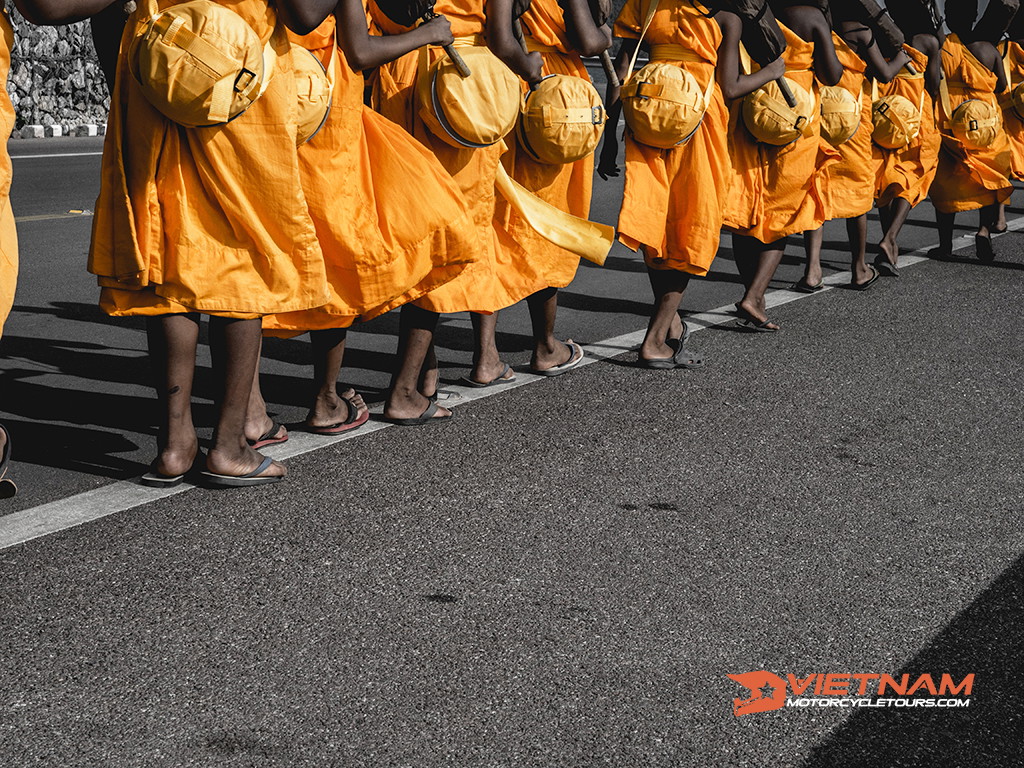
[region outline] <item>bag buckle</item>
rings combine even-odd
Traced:
[[[235,80],[234,89],[236,92],[243,93],[249,89],[253,83],[256,77],[256,73],[245,68],[242,68]]]
[[[808,118],[806,116],[800,115],[797,119],[794,125],[795,129],[801,129],[804,123],[806,123]]]
[[[593,125],[603,125],[605,121],[604,108],[602,104],[591,108],[591,117]]]

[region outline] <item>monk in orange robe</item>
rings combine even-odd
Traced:
[[[873,284],[880,274],[877,268],[866,265],[867,229],[867,215],[874,203],[875,169],[873,161],[871,136],[873,128],[872,111],[873,103],[866,73],[885,84],[891,81],[896,72],[909,62],[907,54],[901,51],[890,61],[886,60],[879,49],[871,29],[858,20],[838,16],[848,7],[841,5],[833,9],[835,28],[832,33],[833,46],[845,72],[837,86],[851,94],[860,103],[860,125],[848,140],[833,146],[839,154],[839,161],[826,167],[827,220],[845,219],[851,250],[851,288],[864,291]],[[804,235],[807,263],[805,274],[794,287],[800,292],[813,293],[823,288],[821,261],[823,230],[819,228]]]
[[[734,259],[747,291],[736,307],[741,326],[756,331],[778,331],[780,327],[766,316],[765,294],[783,255],[788,235],[820,229],[827,216],[826,166],[839,156],[819,135],[820,112],[815,110],[807,133],[788,146],[779,147],[757,142],[742,126],[741,102],[733,103],[730,130],[734,177],[724,224],[733,234]],[[836,55],[828,22],[819,8],[807,6],[779,7],[775,13],[788,45],[782,57],[786,64],[786,77],[809,92],[814,93],[815,78],[826,85],[836,85],[843,75],[843,68]]]
[[[959,105],[968,100],[974,99],[986,102],[999,111],[999,95],[1005,91],[1006,79],[1000,56],[992,41],[977,39],[962,30],[966,37],[950,33],[942,47],[943,70],[950,100],[950,109],[940,108],[943,150],[940,154],[937,174],[930,190],[930,196],[935,207],[939,233],[939,247],[935,255],[940,258],[949,258],[952,253],[953,230],[956,212],[979,210],[979,223],[975,238],[977,257],[985,263],[995,259],[990,236],[997,229],[1000,204],[1008,200],[1013,190],[1009,179],[1013,157],[1005,130],[999,130],[992,144],[982,149],[968,147],[956,139],[945,124]]]
[[[643,254],[654,297],[648,329],[638,355],[638,365],[649,368],[695,368],[704,364],[700,355],[685,348],[686,329],[677,312],[691,276],[706,276],[718,250],[731,174],[729,151],[729,114],[725,99],[736,99],[783,75],[785,65],[781,58],[754,73],[742,75],[739,65],[739,40],[743,25],[734,14],[719,10],[712,17],[705,7],[682,0],[661,0],[642,41],[650,46],[650,60],[670,61],[692,74],[701,88],[717,77],[706,112],[695,133],[684,143],[668,150],[647,146],[626,132],[624,197],[618,220],[618,239],[628,247]],[[619,79],[624,82],[629,76],[628,68],[642,32],[651,0],[628,0],[615,22],[614,34],[623,40],[616,61]],[[609,112],[599,170],[603,178],[618,175],[617,121],[621,111],[620,88],[610,86],[607,98]]]
[[[463,382],[475,386],[488,386],[514,380],[514,373],[500,358],[495,341],[496,318],[493,313],[550,287],[550,272],[543,259],[536,263],[525,247],[516,240],[497,217],[496,169],[506,149],[504,141],[482,148],[454,147],[434,135],[420,117],[415,87],[421,60],[415,52],[380,68],[374,87],[374,105],[380,112],[408,130],[437,156],[443,166],[451,173],[470,206],[479,239],[479,260],[468,267],[455,279],[402,309],[415,326],[413,344],[430,338],[430,324],[436,322],[436,314],[471,311],[475,336],[473,369]],[[441,0],[433,9],[448,18],[457,44],[484,44],[528,85],[538,82],[543,75],[543,58],[539,52],[526,53],[512,34],[512,0],[487,0],[486,9],[482,0]],[[399,403],[411,403],[412,377],[401,369],[393,382],[384,417],[396,416]],[[386,35],[405,31],[371,7],[375,22]],[[432,47],[423,61],[424,67],[443,53]],[[427,310],[435,319],[415,314],[415,309]]]
[[[429,150],[395,124],[363,104],[365,71],[425,45],[451,42],[449,23],[442,15],[402,35],[384,37],[368,35],[366,11],[361,0],[342,0],[331,15],[311,34],[291,38],[318,56],[334,75],[333,104],[326,123],[315,136],[299,148],[300,172],[305,196],[325,258],[331,295],[328,303],[315,309],[264,317],[265,335],[290,336],[310,330],[316,391],[305,428],[317,434],[333,435],[359,427],[370,415],[363,400],[351,387],[339,395],[337,386],[348,328],[356,321],[366,321],[416,299],[454,278],[476,257],[477,241],[459,188]],[[286,433],[283,426],[272,424],[262,438],[279,442]],[[250,406],[258,413],[266,414],[261,396]],[[423,358],[408,364],[422,368]],[[334,56],[336,32],[338,48]]]
[[[557,289],[568,286],[574,278],[580,257],[553,244],[539,235],[503,200],[499,200],[496,213],[501,224],[521,246],[530,253],[534,268],[546,279],[547,287],[527,297],[534,333],[534,348],[530,363],[531,371],[549,376],[564,373],[583,361],[583,349],[572,341],[564,343],[555,338],[554,329],[557,310]],[[544,76],[556,74],[591,79],[579,55],[595,56],[607,49],[611,42],[610,32],[606,26],[597,27],[586,0],[533,0],[528,11],[520,19],[527,51],[541,53]],[[593,172],[593,157],[589,156],[571,163],[556,165],[538,162],[521,146],[517,132],[506,138],[508,149],[501,159],[512,178],[538,197],[564,211],[585,219],[589,217]]]
[[[1006,105],[1003,112],[1004,126],[1008,138],[1011,154],[1011,174],[1013,178],[1024,181],[1024,116],[1024,108],[1015,109],[1009,102],[1009,95],[1024,83],[1024,13],[1018,11],[1007,32],[1008,38],[1000,44],[999,49],[1002,56],[1005,74],[1007,80]],[[1005,204],[1001,204],[996,232],[1006,231]]]
[[[927,196],[938,167],[938,157],[941,146],[941,135],[937,124],[935,98],[941,73],[941,44],[937,36],[927,33],[919,33],[910,38],[911,42],[904,47],[917,74],[912,74],[904,69],[887,85],[879,89],[879,96],[899,95],[920,109],[920,130],[918,136],[903,148],[891,150],[874,144],[873,153],[876,167],[875,204],[879,211],[883,232],[874,266],[884,275],[898,277],[898,236],[911,210]]]
[[[18,242],[14,215],[11,206],[10,197],[13,169],[5,141],[0,152],[0,338],[2,338],[4,325],[13,305],[18,275]],[[17,9],[29,22],[39,25],[61,25],[80,21],[105,9],[111,0],[16,0]],[[14,45],[14,31],[6,8],[0,8],[0,136],[9,137],[15,125],[15,112],[6,88],[11,62],[11,52]],[[17,491],[15,484],[5,477],[11,456],[11,439],[6,429],[0,424],[0,498],[12,497]]]
[[[194,464],[204,464],[203,481],[218,486],[257,485],[281,480],[286,468],[257,453],[245,439],[246,414],[258,358],[262,315],[307,309],[324,304],[329,298],[323,258],[301,188],[296,143],[296,84],[291,74],[291,51],[276,10],[265,0],[221,0],[247,23],[265,45],[269,41],[278,55],[274,73],[265,92],[245,112],[229,122],[209,127],[186,128],[170,121],[147,100],[128,67],[129,45],[152,11],[142,2],[127,24],[121,42],[102,164],[101,188],[95,214],[89,266],[101,285],[101,309],[113,316],[149,317],[149,338],[162,414],[157,457],[143,482],[168,486],[180,482]],[[209,315],[215,369],[223,386],[216,399],[219,411],[213,445],[203,461],[192,420],[191,397],[199,323],[199,315]],[[277,5],[284,17],[293,11],[290,0]]]

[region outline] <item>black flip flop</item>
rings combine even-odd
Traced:
[[[194,476],[199,470],[200,463],[205,461],[205,454],[200,450],[194,459],[193,464],[187,472],[179,475],[171,476],[165,475],[155,471],[151,465],[150,471],[141,476],[139,479],[140,484],[148,487],[159,488],[168,488],[177,486],[190,476]]]
[[[423,412],[419,417],[409,418],[397,418],[382,416],[382,420],[391,424],[399,426],[418,426],[435,421],[444,421],[451,418],[453,414],[448,416],[435,418],[434,416],[440,408],[436,402],[431,401]]]
[[[201,472],[201,477],[208,486],[222,488],[251,487],[276,483],[283,480],[285,476],[272,476],[260,477],[259,475],[271,466],[273,459],[265,456],[259,466],[250,472],[239,476],[223,475],[206,471]]]
[[[871,278],[863,283],[858,283],[851,280],[849,287],[854,290],[860,291],[864,291],[870,288],[870,286],[878,280],[881,274],[879,270],[872,266],[869,266],[873,273]]]
[[[813,285],[808,282],[805,277],[801,277],[792,287],[792,290],[803,293],[808,294],[816,293],[825,289],[825,286],[823,281]]]
[[[873,265],[881,275],[888,277],[900,277],[900,272],[897,265],[892,264],[885,257],[880,257],[874,260]]]
[[[749,331],[759,333],[775,333],[781,330],[781,327],[769,327],[774,323],[769,317],[762,321],[757,320],[753,315],[736,303],[736,314],[740,317],[736,324],[742,328]]]

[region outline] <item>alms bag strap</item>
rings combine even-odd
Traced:
[[[630,63],[627,76],[627,80],[633,73],[643,40],[652,22],[658,7],[659,0],[650,0],[646,14],[644,24]]]

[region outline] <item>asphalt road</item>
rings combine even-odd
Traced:
[[[194,489],[0,552],[0,765],[86,766],[1016,766],[1023,752],[1018,637],[1024,614],[1021,450],[1023,357],[1019,334],[1024,235],[1012,232],[997,240],[998,263],[982,267],[967,249],[952,263],[924,262],[864,294],[838,289],[774,309],[785,331],[765,337],[718,325],[693,337],[710,362],[702,372],[654,372],[632,367],[632,353],[460,407],[454,420],[415,431],[389,429],[293,458],[287,484],[231,494]],[[90,217],[37,218],[93,208],[98,156],[16,159],[14,195],[23,266],[16,307],[3,338],[0,418],[14,433],[20,496],[0,503],[5,515],[138,475],[154,450],[142,326],[100,316],[92,279],[84,271]],[[730,707],[741,689],[725,675],[758,669],[787,673],[977,674],[970,708],[954,710],[786,710],[736,718]],[[560,331],[587,343],[642,328],[649,296],[640,259],[618,245],[604,270],[585,266],[561,300]],[[305,340],[268,343],[264,371],[272,409],[287,422],[301,419],[308,394]],[[386,383],[396,320],[389,316],[353,333],[346,377],[374,399]],[[740,289],[726,239],[712,276],[692,283],[684,307],[697,313],[737,301]],[[464,374],[469,358],[468,318],[445,319],[440,354],[447,378]],[[519,306],[501,314],[499,342],[514,364],[528,360],[529,320]],[[15,155],[97,152],[96,140],[11,143]],[[936,242],[933,213],[921,205],[905,231],[908,250]],[[613,223],[618,184],[597,182],[594,217]],[[825,230],[829,274],[843,271],[842,226]],[[796,244],[774,284],[781,289],[800,275]],[[208,423],[212,411],[205,400],[196,415]]]

